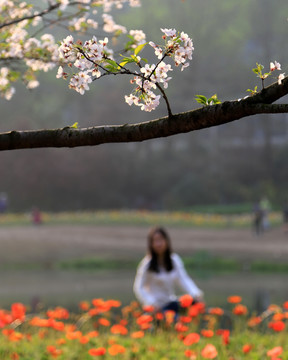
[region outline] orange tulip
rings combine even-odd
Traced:
[[[247,344],[243,345],[242,350],[244,354],[245,352],[245,354],[250,352],[253,347],[254,346],[250,344]]]
[[[282,321],[272,321],[268,323],[268,327],[272,329],[276,332],[279,332],[284,330],[285,328],[285,323]]]
[[[197,317],[199,315],[199,311],[197,306],[196,305],[192,305],[188,310],[188,315],[190,318]]]
[[[49,318],[58,319],[68,319],[69,317],[69,311],[66,309],[62,307],[59,306],[54,309],[50,310],[47,311],[47,315]]]
[[[79,338],[79,342],[82,344],[87,344],[90,340],[89,336],[85,335],[83,336],[82,336]]]
[[[21,333],[13,331],[9,336],[8,339],[13,342],[17,342],[21,340],[22,338],[23,340],[24,335]]]
[[[167,324],[172,324],[174,322],[175,316],[175,311],[171,310],[167,310],[167,312],[166,310],[164,314],[165,316],[165,320]]]
[[[204,313],[205,311],[205,304],[200,302],[198,303],[197,303],[193,305],[192,304],[188,310],[188,316],[192,317],[196,317],[199,315],[197,314]]]
[[[48,333],[48,331],[46,330],[39,330],[38,335],[38,336],[40,339],[44,339]]]
[[[228,302],[231,303],[235,304],[236,303],[240,303],[242,301],[242,297],[237,295],[231,295],[233,296],[229,296],[227,299]]]
[[[26,307],[21,303],[13,303],[11,306],[11,314],[14,320],[18,319],[16,320],[24,321],[25,319]]]
[[[107,350],[103,347],[98,347],[100,348],[93,348],[88,351],[89,355],[94,356],[101,356],[105,355],[106,351]]]
[[[152,324],[150,323],[142,323],[144,324],[140,324],[139,326],[141,330],[146,330],[151,328],[152,326]]]
[[[73,332],[77,330],[77,328],[75,324],[68,324],[65,326],[65,330],[68,332]]]
[[[135,338],[140,338],[144,337],[145,333],[142,331],[134,331],[136,332],[132,332],[130,336],[131,336],[131,338],[137,339]]]
[[[249,327],[253,327],[259,324],[259,322],[260,324],[262,320],[260,316],[253,316],[255,317],[251,317],[248,321],[248,325]]]
[[[95,299],[93,299],[92,302],[93,306],[96,307],[102,307],[105,303],[105,301],[103,299],[99,298]]]
[[[184,345],[189,346],[195,343],[198,343],[200,339],[200,335],[197,333],[191,333],[189,334],[185,337],[183,341]]]
[[[48,345],[46,348],[47,352],[51,354],[52,356],[56,358],[57,357],[62,354],[62,350],[61,349],[57,349],[56,347],[52,345]]]
[[[14,351],[11,355],[11,360],[19,360],[20,358],[19,354],[15,352]]]
[[[177,322],[175,325],[175,330],[178,332],[185,332],[189,330],[188,326],[187,326],[180,322]]]
[[[213,315],[223,316],[222,315],[224,314],[224,310],[218,307],[213,307],[215,308],[210,308],[208,312]]]
[[[190,323],[192,319],[191,317],[187,316],[180,316],[179,320],[181,321],[179,322],[186,323]]]
[[[116,324],[111,327],[110,332],[113,334],[117,334],[126,335],[128,332],[127,328],[119,324]]]
[[[217,335],[221,335],[222,337],[222,342],[224,345],[228,345],[230,342],[230,330],[226,329],[219,329],[216,331]]]
[[[288,309],[288,301],[287,301],[283,303],[283,307],[284,309]]]
[[[51,327],[54,329],[59,331],[63,331],[65,328],[65,324],[62,322],[58,321],[54,321],[50,324],[50,328]]]
[[[117,355],[121,353],[125,353],[126,350],[124,346],[117,344],[113,344],[112,346],[108,348],[108,350],[109,354],[113,356]]]
[[[247,314],[248,310],[246,306],[241,304],[237,304],[232,311],[235,315],[243,315]]]
[[[163,313],[158,312],[158,313],[155,314],[155,319],[160,321],[161,320],[165,319],[164,318],[164,317]]]
[[[63,345],[66,344],[66,339],[62,338],[60,338],[55,342],[59,345]]]
[[[283,350],[284,349],[280,346],[276,346],[278,347],[275,347],[267,351],[267,356],[272,357],[277,357],[282,354]]]
[[[202,357],[206,359],[213,359],[217,357],[218,353],[216,347],[212,344],[208,344],[202,349],[201,353]]]
[[[184,353],[186,357],[190,360],[194,360],[194,359],[196,360],[197,358],[197,353],[195,351],[188,349],[184,351]]]
[[[138,325],[150,323],[152,320],[153,322],[153,318],[152,316],[147,314],[145,314],[141,315],[140,317],[138,317],[137,321],[136,321]]]
[[[49,319],[43,319],[39,317],[35,316],[37,317],[33,317],[30,321],[29,323],[31,326],[44,327],[49,327],[50,325]]]
[[[79,308],[84,311],[88,311],[90,307],[90,305],[88,301],[81,301],[79,304]]]
[[[145,305],[147,306],[143,306],[143,311],[146,312],[154,312],[155,308],[154,306],[150,305]]]
[[[191,295],[187,294],[183,295],[179,297],[180,306],[184,308],[189,307],[191,304],[192,306],[193,301],[193,297]]]
[[[205,337],[213,337],[214,335],[214,334],[213,330],[207,329],[202,329],[201,331],[201,335]]]
[[[99,335],[99,332],[97,331],[90,331],[92,332],[87,332],[89,333],[85,334],[91,338],[100,336]]]
[[[106,306],[113,307],[119,307],[121,306],[121,302],[117,300],[111,299],[106,301]]]
[[[110,321],[108,319],[104,318],[99,318],[98,320],[98,324],[102,325],[103,326],[107,326],[105,327],[110,326]]]
[[[82,337],[82,332],[80,331],[69,331],[67,332],[66,333],[66,338],[69,340],[73,340],[78,339]]]
[[[284,319],[285,319],[285,314],[281,313],[277,313],[273,315],[272,320],[275,321],[280,321]]]

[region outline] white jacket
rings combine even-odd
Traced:
[[[185,294],[189,294],[193,297],[199,297],[203,295],[202,291],[200,290],[186,272],[182,261],[178,254],[172,253],[171,257],[173,265],[173,269],[169,272],[162,268],[161,267],[159,273],[150,271],[148,269],[151,257],[147,255],[143,258],[138,267],[134,283],[134,293],[143,306],[148,305],[152,305],[156,307],[162,307],[168,303],[177,299],[175,291],[178,286]]]

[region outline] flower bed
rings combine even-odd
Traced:
[[[142,309],[137,302],[133,302],[127,306],[122,306],[118,300],[112,300],[94,299],[90,302],[84,301],[79,304],[79,313],[75,314],[60,306],[37,314],[30,314],[22,303],[14,303],[9,310],[0,309],[0,325],[2,329],[0,337],[0,358],[13,360],[22,359],[91,359],[95,358],[110,359],[160,359],[164,360],[175,359],[225,359],[234,360],[246,358],[253,359],[288,359],[288,353],[286,325],[288,301],[281,306],[272,305],[261,315],[250,314],[247,308],[242,302],[241,297],[235,295],[228,298],[226,309],[218,308],[205,308],[205,304],[201,303],[193,304],[190,295],[185,295],[180,298],[181,312],[175,322],[175,315],[171,310],[164,313],[155,313],[152,307]]]

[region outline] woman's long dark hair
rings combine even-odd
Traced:
[[[148,249],[149,253],[151,256],[151,260],[149,265],[148,270],[152,272],[159,272],[158,256],[153,249],[153,245],[152,247],[154,235],[157,233],[161,234],[165,240],[167,245],[167,248],[164,254],[164,267],[168,272],[172,270],[173,269],[173,265],[171,257],[172,250],[169,236],[165,229],[161,227],[156,227],[151,229],[148,235]]]

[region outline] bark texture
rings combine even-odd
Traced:
[[[255,95],[241,100],[231,101],[227,101],[221,104],[211,106],[207,106],[197,109],[174,115],[136,124],[128,124],[115,126],[111,125],[94,127],[81,129],[76,129],[69,127],[59,129],[28,131],[13,131],[0,134],[0,150],[7,150],[31,148],[56,147],[68,147],[93,146],[105,143],[134,142],[138,142],[155,138],[166,137],[177,134],[189,132],[223,124],[244,118],[252,115],[268,113],[288,113],[288,104],[272,104],[276,101],[288,94],[288,77],[285,77],[281,84],[275,83]]]

